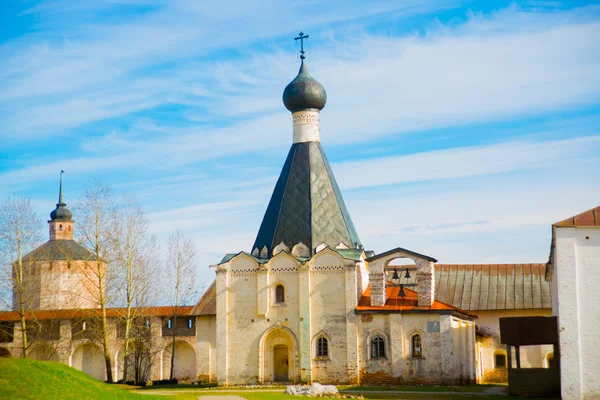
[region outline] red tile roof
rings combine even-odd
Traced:
[[[198,302],[193,308],[190,313],[192,315],[216,315],[216,279],[209,287],[201,298]]]
[[[38,320],[51,319],[70,319],[77,318],[98,317],[102,314],[99,308],[93,309],[69,309],[47,310],[33,310],[26,313],[26,318]],[[173,315],[173,308],[170,306],[158,306],[156,307],[150,307],[139,310],[137,315],[144,316],[166,317]],[[0,321],[12,321],[19,320],[19,314],[13,311],[0,312]],[[106,313],[107,317],[120,317],[125,315],[126,308],[107,308]],[[189,316],[193,307],[191,306],[181,306],[179,315]]]
[[[402,298],[399,295],[400,287],[386,287],[386,301],[385,305],[381,307],[377,306],[371,306],[370,285],[367,289],[362,296],[356,308],[357,311],[415,311],[419,310],[423,311],[430,310],[444,310],[457,311],[469,315],[475,315],[473,314],[437,300],[434,300],[433,306],[418,306],[418,296],[416,292],[408,288],[404,288],[406,296]]]
[[[600,226],[600,206],[596,207],[579,214],[559,222],[554,223],[553,226],[560,227],[585,227]]]

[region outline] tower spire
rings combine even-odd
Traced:
[[[61,204],[65,204],[63,200],[63,176],[64,170],[61,170],[60,175],[60,179],[59,194],[59,198],[58,203]]]

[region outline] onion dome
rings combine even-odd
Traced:
[[[285,106],[290,112],[294,112],[309,109],[315,109],[322,110],[327,102],[327,95],[324,87],[309,74],[303,59],[302,61],[298,75],[288,84],[284,90],[282,98]]]
[[[56,220],[63,221],[71,221],[72,217],[72,213],[66,207],[66,203],[64,203],[63,198],[62,179],[62,175],[64,171],[61,171],[60,180],[59,196],[59,200],[57,204],[55,209],[50,213],[51,220],[56,221]]]

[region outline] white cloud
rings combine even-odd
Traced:
[[[559,163],[564,165],[575,159],[589,158],[597,161],[600,150],[600,136],[590,136],[561,140],[539,141],[517,141],[484,146],[475,146],[449,149],[399,156],[386,157],[357,161],[348,161],[335,164],[333,168],[341,189],[352,189],[411,182],[418,182],[466,177],[537,168]]]

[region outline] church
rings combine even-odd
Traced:
[[[261,384],[275,382],[313,382],[348,384],[462,384],[507,381],[507,354],[499,339],[498,318],[505,316],[551,316],[550,284],[545,280],[546,264],[473,265],[442,265],[432,256],[399,247],[377,254],[365,248],[356,230],[322,146],[319,119],[328,97],[323,86],[310,75],[303,51],[298,75],[284,88],[283,103],[292,116],[291,145],[252,247],[226,255],[219,263],[211,266],[217,277],[196,305],[187,307],[180,320],[172,321],[167,307],[152,307],[144,312],[145,325],[155,338],[147,378],[153,380],[169,378],[172,329],[176,329],[174,376],[184,380],[214,381],[221,385]],[[102,355],[86,333],[85,323],[98,309],[68,295],[78,291],[76,273],[94,255],[72,240],[75,227],[63,199],[62,180],[58,204],[50,219],[50,240],[27,257],[55,283],[39,289],[31,316],[41,328],[29,352],[32,358],[57,360],[85,371],[101,380],[105,378]],[[15,312],[1,312],[0,356],[20,356],[20,332]],[[118,322],[119,309],[108,309],[111,351],[115,376],[120,377],[123,341]],[[548,367],[553,361],[552,346],[530,346],[520,359],[523,366]]]

